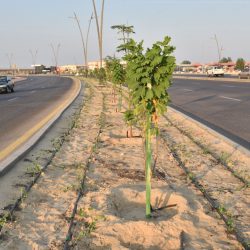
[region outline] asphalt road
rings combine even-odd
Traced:
[[[197,80],[179,79],[173,79],[173,84],[169,90],[172,102],[171,105],[178,110],[201,122],[220,133],[246,148],[250,151],[250,83],[240,83],[237,79],[233,82]]]
[[[12,143],[23,134],[37,124],[41,119],[47,115],[60,104],[69,93],[73,83],[72,79],[68,78],[54,77],[45,76],[35,77],[32,76],[23,81],[16,83],[14,93],[6,94],[0,94],[0,151]]]

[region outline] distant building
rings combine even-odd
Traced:
[[[97,68],[100,68],[101,66],[101,65],[100,61],[91,61],[93,62],[88,62],[88,68],[89,70],[93,70]],[[105,69],[106,63],[105,61],[104,61],[102,61],[102,67],[104,67]]]
[[[31,74],[33,70],[28,68],[15,68],[17,69],[10,68],[12,69],[8,68],[3,68],[1,69],[0,70],[0,75],[16,75],[16,74],[20,75],[24,75]]]

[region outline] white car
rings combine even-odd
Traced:
[[[207,72],[206,70],[207,76],[224,76],[225,73],[222,67],[217,66],[214,66],[207,68]]]
[[[238,76],[240,80],[241,79],[245,79],[243,78],[250,79],[250,69],[244,69],[244,70],[240,72]]]

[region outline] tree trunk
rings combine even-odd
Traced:
[[[118,108],[119,112],[121,111],[122,107],[122,88],[120,85],[119,90],[119,104]]]
[[[146,218],[150,218],[151,216],[151,160],[152,156],[151,145],[151,117],[148,113],[147,117],[146,126],[145,146],[146,152],[146,167],[145,165],[146,179]]]

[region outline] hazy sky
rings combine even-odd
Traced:
[[[109,28],[115,24],[127,24],[134,25],[136,33],[133,38],[138,41],[143,40],[146,47],[168,35],[172,37],[172,44],[177,48],[175,53],[178,62],[188,59],[194,62],[205,62],[216,61],[218,57],[215,40],[211,38],[216,34],[223,49],[222,56],[231,56],[234,60],[241,56],[250,62],[250,0],[105,0],[104,27],[104,56],[113,55],[118,44],[116,32]],[[68,64],[82,64],[83,60],[80,36],[75,21],[69,18],[75,11],[79,17],[85,34],[86,33],[88,20],[92,11],[92,0],[1,0],[0,31],[0,68],[9,67],[8,55],[14,54],[12,61],[20,67],[28,67],[33,63],[29,51],[38,49],[37,63],[48,65],[54,65],[52,51],[50,46],[51,42],[56,47],[60,42],[59,65]],[[95,22],[93,21],[89,41],[89,61],[98,59],[97,39]],[[99,10],[101,0],[95,0]]]

